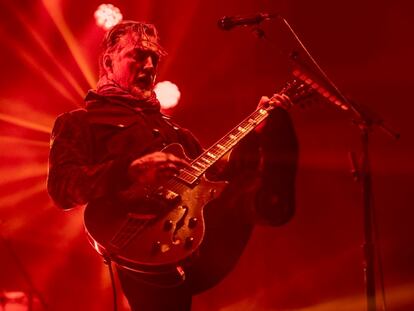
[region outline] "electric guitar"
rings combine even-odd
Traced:
[[[132,206],[119,206],[110,202],[103,202],[99,205],[88,205],[85,210],[84,220],[87,236],[95,250],[103,256],[128,269],[139,272],[157,274],[168,273],[175,270],[184,278],[182,265],[189,260],[199,247],[203,240],[205,229],[203,210],[204,206],[212,200],[220,196],[228,182],[223,181],[215,182],[207,180],[204,173],[221,158],[239,143],[243,138],[267,118],[270,111],[276,107],[272,104],[277,100],[272,97],[269,103],[257,109],[208,149],[195,159],[191,161],[189,167],[180,170],[178,175],[174,177],[164,184],[146,195],[139,204]],[[284,87],[279,93],[288,96],[292,103],[310,94],[308,85],[298,80],[293,80]],[[182,147],[178,143],[166,147],[163,151],[175,154],[182,158],[186,158]]]

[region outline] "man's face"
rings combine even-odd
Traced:
[[[135,34],[125,34],[120,40],[118,49],[109,56],[111,60],[109,66],[107,66],[107,72],[108,78],[112,80],[122,88],[128,91],[133,95],[144,98],[149,97],[154,86],[158,56],[155,52],[148,49],[142,49],[138,43]]]

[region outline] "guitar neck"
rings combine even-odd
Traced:
[[[198,157],[190,163],[190,167],[181,170],[177,177],[188,184],[192,184],[197,181],[199,177],[203,175],[207,170],[229,151],[233,148],[248,134],[253,130],[268,117],[269,113],[274,107],[271,105],[266,105],[268,106],[259,108],[247,117],[230,131],[227,134],[205,151]]]

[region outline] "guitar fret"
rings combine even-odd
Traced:
[[[227,141],[228,146],[230,146],[234,144],[234,142],[238,140],[238,136],[236,135],[229,135],[231,136],[228,142]]]
[[[200,159],[208,163],[209,164],[211,164],[213,162],[203,157],[200,158]]]
[[[210,152],[207,152],[207,155],[214,159],[218,158],[217,157],[216,155]]]
[[[197,178],[197,176],[192,174],[186,170],[182,170],[179,175],[178,178],[188,183],[190,183],[194,182]]]
[[[254,128],[254,127],[255,126],[250,123],[245,123],[243,127],[246,133],[246,131],[249,131]]]
[[[217,150],[216,148],[215,152],[217,156],[217,158],[219,158],[224,155],[227,151],[226,149],[221,149]]]
[[[187,176],[189,175],[185,175],[183,176],[179,176],[179,178],[186,182],[191,183],[194,178]]]
[[[189,169],[184,169],[180,171],[180,175],[183,174],[190,177],[196,177],[196,176],[192,174],[192,173],[187,170]]]
[[[199,162],[195,162],[192,164],[195,164],[199,166],[203,169],[207,168],[206,167],[205,165]]]
[[[191,168],[197,171],[197,172],[201,172],[202,170],[199,168],[192,165],[191,164]]]

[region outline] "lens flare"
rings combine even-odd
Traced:
[[[156,84],[154,90],[161,105],[162,110],[163,109],[169,109],[174,107],[177,105],[180,98],[181,94],[177,86],[173,83],[169,81],[164,81]]]
[[[117,24],[121,21],[123,17],[120,11],[120,9],[111,4],[101,4],[95,12],[94,15],[97,25],[107,30]]]

